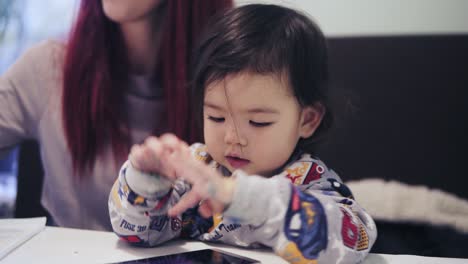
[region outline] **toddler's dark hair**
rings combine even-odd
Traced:
[[[238,7],[230,10],[216,17],[213,23],[209,24],[208,28],[194,53],[192,79],[196,113],[198,117],[202,117],[205,88],[213,82],[223,80],[227,75],[247,72],[265,75],[271,75],[286,76],[296,98],[301,106],[310,106],[320,102],[324,107],[326,111],[321,124],[312,137],[300,140],[298,147],[304,151],[313,152],[313,146],[330,127],[333,119],[328,100],[328,74],[327,51],[325,38],[319,27],[306,16],[292,9],[275,5],[253,4]]]

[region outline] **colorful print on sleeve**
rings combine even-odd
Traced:
[[[319,201],[314,197],[305,193],[298,191],[297,188],[292,186],[291,197],[285,220],[284,231],[287,238],[290,241],[281,254],[282,257],[292,263],[310,263],[318,258],[318,254],[323,250],[327,248],[328,237],[327,236],[327,222],[325,213],[323,208]]]

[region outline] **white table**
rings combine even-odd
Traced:
[[[190,241],[180,240],[167,243],[162,246],[151,248],[140,248],[131,246],[124,242],[119,240],[115,233],[53,227],[46,227],[45,230],[35,236],[13,251],[0,261],[0,263],[45,263],[49,264],[58,263],[64,263],[68,264],[79,263],[104,263],[115,262],[176,253],[180,252],[197,250],[209,248],[214,248],[255,259],[267,264],[286,263],[286,262],[269,250],[247,250],[220,244],[208,244],[196,241]],[[416,264],[457,264],[468,263],[468,259],[433,258],[405,255],[370,254],[364,263],[367,264],[389,264],[394,263],[403,264],[407,263]]]

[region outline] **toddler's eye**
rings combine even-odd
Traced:
[[[217,123],[221,123],[224,122],[225,119],[221,117],[218,117],[208,116],[208,119],[212,121]]]
[[[265,127],[270,125],[274,122],[257,122],[250,120],[249,122],[252,126],[257,127]]]

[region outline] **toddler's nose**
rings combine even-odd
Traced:
[[[227,128],[225,134],[225,143],[230,144],[240,144],[241,146],[245,146],[247,143],[247,141],[245,137],[243,137],[241,132],[238,126],[237,126],[231,122],[231,124],[227,125]]]

